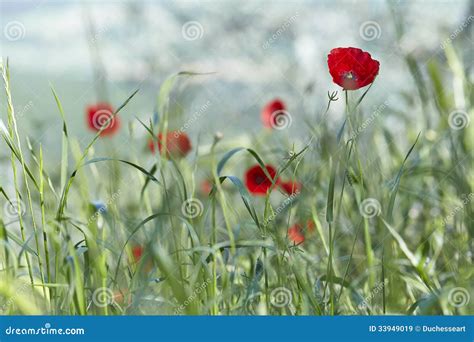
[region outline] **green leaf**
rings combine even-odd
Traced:
[[[103,157],[97,157],[99,158],[94,158],[89,160],[84,163],[81,167],[83,167],[87,165],[96,163],[104,161],[115,161],[123,163],[131,166],[137,169],[147,176],[150,180],[158,184],[160,184],[160,182],[152,174],[142,167],[132,162],[125,160],[113,158]],[[77,169],[72,173],[74,174],[79,170]]]
[[[330,160],[331,169],[331,173],[330,180],[328,191],[327,208],[326,222],[327,221],[329,223],[333,222],[334,199],[335,181],[337,164],[336,166],[331,156]]]
[[[417,137],[414,143],[409,150],[404,159],[396,177],[394,186],[392,190],[389,202],[388,211],[388,212],[387,216],[389,221],[392,222],[393,210],[396,196],[399,188],[401,176],[402,176],[404,166],[409,156],[413,150],[418,140],[421,133],[422,132],[418,133]]]
[[[63,189],[66,183],[67,172],[68,166],[68,134],[66,121],[64,111],[61,103],[54,88],[51,85],[51,89],[54,97],[62,119],[63,121],[62,135],[62,139],[61,168],[61,189]]]
[[[260,227],[258,217],[254,208],[254,207],[251,202],[251,198],[247,190],[243,184],[240,180],[240,179],[234,176],[222,176],[218,179],[222,184],[227,178],[231,181],[234,186],[236,186],[244,203],[252,218],[258,227]],[[214,195],[216,191],[217,188],[214,186],[213,190],[212,190],[210,195]]]

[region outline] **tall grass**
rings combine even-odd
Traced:
[[[454,130],[447,115],[457,109],[456,98],[462,97],[467,115],[472,113],[473,88],[454,49],[449,45],[445,51],[450,74],[442,74],[439,61],[428,64],[428,79],[421,80],[417,72],[421,68],[413,57],[407,56],[406,61],[421,92],[408,100],[423,102],[420,112],[401,113],[389,102],[380,103],[379,112],[364,107],[364,98],[370,96],[370,88],[356,93],[329,94],[327,109],[308,117],[307,138],[289,137],[277,132],[268,137],[270,144],[257,140],[244,147],[218,135],[206,151],[195,145],[195,155],[177,161],[164,153],[135,155],[132,160],[123,159],[119,153],[98,156],[95,147],[105,143],[98,132],[85,147],[67,131],[68,114],[54,88],[51,93],[62,121],[60,167],[46,164],[42,146],[31,143],[17,125],[8,63],[1,66],[5,94],[2,101],[1,123],[2,147],[10,156],[11,178],[0,180],[4,206],[0,220],[0,307],[3,314],[106,315],[137,314],[245,315],[250,314],[295,315],[383,314],[473,314],[473,300],[459,304],[455,298],[472,294],[473,211],[472,172],[473,124]],[[249,164],[278,164],[278,176],[300,180],[303,186],[302,192],[290,200],[274,186],[274,190],[264,198],[250,196],[242,182],[242,174]],[[175,120],[183,120],[170,103],[173,87],[183,79],[201,75],[182,71],[163,82],[156,104],[158,119],[138,123],[155,142],[157,132],[166,133]],[[345,120],[338,130],[329,130],[327,113],[334,101],[346,101]],[[315,227],[305,231],[306,242],[295,246],[287,237],[288,227],[297,222]],[[396,137],[384,119],[395,114],[404,126],[404,137]],[[214,184],[209,194],[199,191],[202,170]],[[144,246],[144,253],[139,262],[134,262],[132,248],[138,245]],[[462,94],[455,93],[448,83],[453,80],[462,84]],[[115,115],[139,94],[136,90],[116,110]],[[421,132],[412,125],[414,115],[422,122]],[[103,202],[100,211],[94,201],[98,194]],[[13,193],[6,190],[6,184],[13,184]]]

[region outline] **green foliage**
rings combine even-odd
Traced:
[[[448,47],[446,51],[452,74],[441,73],[440,62],[429,63],[429,81],[418,77],[421,67],[412,56],[406,59],[419,93],[412,95],[424,102],[421,111],[398,117],[404,124],[405,136],[400,136],[385,125],[384,117],[400,114],[388,104],[373,120],[363,100],[370,96],[369,88],[351,96],[346,92],[346,119],[339,130],[320,129],[308,118],[307,141],[275,132],[264,143],[255,140],[245,147],[230,141],[215,139],[209,152],[178,160],[162,154],[137,156],[131,161],[115,155],[95,156],[95,147],[105,144],[98,132],[82,150],[78,140],[68,134],[67,115],[56,91],[51,89],[62,120],[60,167],[44,163],[43,148],[32,143],[18,131],[12,98],[8,65],[1,64],[5,94],[1,114],[8,119],[0,124],[2,143],[10,155],[11,180],[0,180],[0,191],[4,205],[0,220],[0,310],[6,314],[90,315],[155,314],[226,315],[251,314],[295,315],[382,314],[473,314],[474,299],[460,304],[454,301],[456,291],[466,298],[472,295],[473,214],[471,125],[462,130],[451,130],[447,122],[454,95],[446,85],[448,77],[460,77],[467,90],[464,101],[472,108],[469,82],[456,52]],[[246,167],[256,162],[263,167],[267,162],[278,165],[277,177],[301,181],[302,191],[293,197],[280,192],[275,181],[266,197],[252,197],[242,179]],[[197,73],[183,72],[171,76],[163,84],[157,98],[158,132],[166,132],[172,119],[170,101],[179,78],[201,75]],[[306,241],[296,246],[288,236],[288,228],[296,223],[302,226]],[[198,190],[199,168],[211,176],[212,189],[209,194]],[[431,106],[439,111],[438,129],[434,130],[426,108]],[[326,109],[316,116],[330,121],[326,115],[338,98],[332,94]],[[150,117],[150,125],[140,122],[156,142],[156,133]],[[114,117],[138,94],[135,90],[115,112]],[[424,128],[421,133],[410,122],[415,115]],[[90,200],[97,196],[105,202],[98,207]],[[4,187],[6,182],[13,183],[14,191],[9,193]],[[136,246],[142,246],[141,257],[136,258]]]

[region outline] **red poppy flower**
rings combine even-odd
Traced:
[[[275,99],[270,102],[263,107],[261,114],[261,119],[264,126],[268,128],[272,128],[279,127],[279,123],[281,119],[280,116],[287,116],[286,108],[285,104],[279,99]]]
[[[287,182],[282,182],[279,184],[283,191],[290,195],[296,194],[300,192],[302,187],[302,184],[298,182],[289,181]]]
[[[132,297],[130,291],[127,289],[121,289],[123,290],[115,291],[113,294],[113,298],[114,302],[120,305],[124,305],[125,304],[130,305],[132,302]]]
[[[137,263],[140,261],[143,254],[143,250],[144,250],[142,246],[138,245],[132,248],[132,253],[134,262]]]
[[[114,109],[110,104],[103,102],[87,106],[86,111],[86,118],[88,126],[91,130],[98,132],[104,125],[106,126],[103,130],[100,135],[105,136],[112,135],[118,131],[120,127],[120,122],[118,116],[113,117]],[[108,123],[108,121],[112,116],[112,118]]]
[[[338,84],[346,90],[355,90],[367,86],[373,82],[379,71],[379,61],[372,59],[369,53],[357,48],[349,47],[347,48],[336,48],[331,50],[328,56],[328,67],[334,83]]]
[[[300,244],[304,242],[305,241],[305,237],[301,226],[299,224],[295,224],[289,228],[288,231],[288,236],[290,240],[296,244]]]
[[[210,195],[208,194],[212,191],[213,185],[214,184],[210,181],[206,179],[200,183],[200,190],[203,195]]]
[[[187,134],[181,131],[169,131],[166,135],[166,140],[167,156],[171,156],[175,158],[185,157],[191,150],[192,148],[191,142]],[[158,146],[161,153],[162,148],[163,136],[161,133],[158,136]],[[155,150],[156,142],[150,139],[149,144],[150,149],[154,154]]]
[[[138,264],[141,260],[144,254],[144,249],[141,245],[137,245],[133,247],[132,248],[133,263]],[[147,260],[143,268],[143,270],[147,273],[152,269],[153,265],[152,261],[151,260]]]
[[[265,195],[272,185],[272,181],[275,177],[277,172],[275,168],[270,165],[266,165],[265,168],[272,179],[268,178],[264,171],[258,163],[246,171],[245,178],[245,182],[246,186],[250,193],[257,195]],[[275,181],[278,183],[278,180]]]

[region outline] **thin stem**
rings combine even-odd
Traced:
[[[45,258],[47,277],[47,283],[51,282],[51,274],[50,263],[49,246],[48,239],[46,231],[46,220],[44,200],[44,188],[43,165],[43,152],[40,144],[40,148],[39,157],[40,163],[39,168],[40,180],[39,184],[40,188],[39,193],[40,197],[41,217],[41,222],[43,230],[43,246],[45,253]],[[49,310],[51,310],[51,288],[48,287],[49,303]]]

